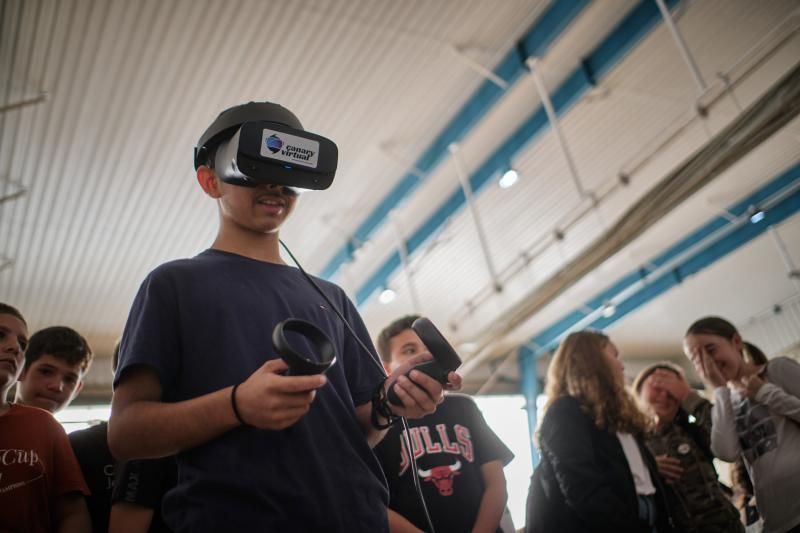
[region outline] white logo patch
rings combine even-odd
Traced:
[[[318,167],[319,142],[293,135],[268,129],[263,129],[262,134],[262,140],[260,150],[260,155],[266,158],[275,159],[289,163],[314,168]]]

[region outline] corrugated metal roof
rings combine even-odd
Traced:
[[[307,128],[333,138],[340,146],[340,168],[332,190],[303,196],[299,210],[281,234],[309,270],[317,272],[484,79],[450,50],[454,46],[490,69],[549,4],[544,0],[402,2],[344,1],[222,1],[10,0],[0,4],[0,107],[48,94],[46,102],[0,113],[0,180],[0,193],[11,194],[20,184],[28,190],[23,197],[0,204],[0,254],[15,262],[0,272],[0,299],[20,307],[33,328],[64,323],[84,332],[100,355],[106,355],[120,332],[137,286],[149,270],[165,260],[191,255],[207,247],[214,236],[217,217],[214,206],[194,184],[189,154],[200,133],[223,107],[251,99],[273,99],[296,111]],[[586,188],[606,187],[653,134],[693,106],[697,91],[666,29],[658,26],[599,85],[562,117],[562,125]],[[532,245],[547,238],[580,203],[565,162],[551,131],[544,132],[512,162],[520,171],[521,182],[506,191],[490,185],[476,195],[496,267],[502,271]],[[451,338],[461,344],[595,239],[598,232],[709,136],[705,128],[695,126],[633,178],[632,184],[570,230],[561,246],[550,246],[497,295],[481,303]],[[682,2],[676,11],[680,27],[708,82],[797,8],[791,0]],[[489,281],[470,216],[463,210],[449,220],[437,239],[412,258],[415,284],[425,312],[444,328]],[[699,199],[653,230],[502,342],[504,348],[524,340],[632,264],[631,255],[649,256],[710,215]],[[540,60],[548,86],[554,89],[637,3],[631,0],[592,3]],[[469,173],[540,104],[531,79],[518,82],[461,144],[459,153]],[[709,188],[708,195],[741,196],[799,157],[797,122]],[[409,236],[459,186],[452,162],[445,162],[396,213],[403,236]],[[378,232],[343,271],[340,282],[353,291],[395,250],[396,239],[389,225]],[[796,37],[735,91],[741,106],[750,102],[800,58],[800,40]],[[403,272],[389,280],[400,295],[393,305],[367,301],[362,310],[372,333],[411,307]],[[736,107],[728,101],[711,112],[708,129],[715,133],[736,114]],[[98,363],[94,379],[98,386],[108,382],[107,369]],[[622,321],[614,330],[638,343]],[[663,345],[663,337],[655,335],[652,345]],[[792,241],[795,224],[786,231]]]

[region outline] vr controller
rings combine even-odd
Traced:
[[[444,385],[448,382],[448,375],[451,371],[455,371],[462,363],[461,359],[444,337],[428,318],[420,317],[413,322],[412,328],[433,356],[433,360],[422,363],[414,367],[406,373],[407,378],[411,370],[416,370],[428,375]],[[402,401],[396,393],[394,383],[387,393],[387,398],[390,403],[401,407]]]
[[[323,374],[336,362],[336,351],[333,344],[326,334],[312,323],[299,319],[287,319],[276,325],[272,334],[273,345],[276,351],[289,367],[286,375],[297,376]],[[291,344],[285,335],[287,331],[300,334],[313,344],[320,356],[319,361],[302,353]]]

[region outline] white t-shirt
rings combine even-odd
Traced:
[[[648,469],[645,465],[639,448],[635,440],[631,434],[618,432],[617,435],[628,463],[632,474],[637,495],[650,495],[655,494],[656,490]]]

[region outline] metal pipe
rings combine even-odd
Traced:
[[[489,81],[493,83],[501,89],[506,90],[510,84],[501,78],[491,70],[476,61],[468,56],[459,48],[449,43],[445,48],[452,53],[461,61],[470,68]]]
[[[400,156],[394,153],[391,149],[391,143],[387,142],[379,144],[379,150],[386,156],[401,167],[408,170],[412,174],[421,180],[426,178],[427,176],[425,172],[415,166],[411,160]]]
[[[574,159],[560,125],[558,118],[546,87],[545,81],[538,69],[538,60],[534,57],[530,57],[525,61],[531,73],[543,106],[544,107],[551,126],[556,135],[557,140],[568,165],[572,179],[581,198],[584,198],[588,196],[582,185]]]
[[[33,98],[16,102],[2,106],[0,106],[0,113],[3,113],[22,108],[38,104],[44,102],[47,98],[47,93],[42,94]]]
[[[793,284],[799,295],[800,293],[800,271],[795,265],[786,245],[775,227],[771,225],[768,230],[773,239],[778,254],[781,258],[788,277]]]
[[[400,225],[396,211],[393,210],[390,214],[391,224],[396,241],[396,243],[403,267],[404,272],[406,277],[412,304],[412,309],[414,314],[418,315],[422,314],[420,302],[413,277],[408,256],[407,247],[403,237]]]
[[[11,193],[1,196],[0,197],[0,204],[2,204],[16,199],[24,195],[28,191],[23,186],[19,189]],[[8,182],[11,183],[13,182]]]
[[[457,175],[466,199],[467,204],[473,220],[493,287],[495,292],[502,292],[502,286],[499,281],[496,269],[492,259],[487,239],[480,216],[474,201],[471,185],[468,177],[461,164],[458,154],[458,146],[452,143],[448,148],[451,153]]]
[[[688,67],[701,94],[707,90],[707,85],[688,47],[674,21],[670,12],[663,0],[655,0],[658,6],[666,25],[677,45],[682,56]]]

